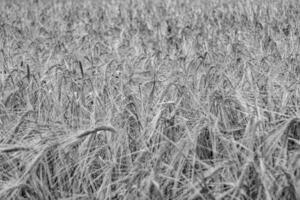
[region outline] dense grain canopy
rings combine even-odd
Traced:
[[[227,0],[176,0],[172,1],[154,0],[69,0],[39,0],[17,1],[3,0],[0,4],[0,199],[107,199],[189,200],[240,199],[245,200],[300,199],[300,140],[300,92],[299,88],[300,72],[300,2],[295,0],[245,0],[241,1]]]

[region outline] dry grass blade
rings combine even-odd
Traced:
[[[87,136],[91,134],[95,134],[100,131],[108,131],[113,133],[117,133],[117,131],[114,127],[105,125],[101,126],[100,126],[90,130],[86,130],[81,132],[77,135],[77,138],[82,138]]]
[[[11,153],[19,151],[29,151],[33,149],[25,146],[21,146],[11,145],[12,146],[2,147],[0,145],[0,152],[5,153]]]
[[[30,72],[30,68],[28,64],[26,65],[27,73],[27,78],[29,82],[30,80],[31,75]]]
[[[84,73],[82,63],[81,61],[78,61],[79,66],[82,78],[84,78]]]

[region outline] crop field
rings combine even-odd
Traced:
[[[1,0],[0,5],[0,200],[295,200],[300,199],[300,2],[296,0],[88,0]]]

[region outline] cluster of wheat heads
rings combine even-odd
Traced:
[[[299,199],[300,177],[300,154],[299,150],[300,128],[300,86],[300,48],[300,6],[298,1],[229,0],[213,1],[179,0],[174,1],[150,0],[126,0],[80,1],[54,0],[10,1],[0,2],[0,199],[27,199],[34,200],[70,199],[83,200],[93,199],[114,200],[118,199],[179,200],[252,200]]]

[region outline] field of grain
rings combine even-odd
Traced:
[[[199,0],[48,0],[2,0],[0,4],[0,200],[162,200],[300,200],[300,4],[297,0],[215,0],[211,1]]]

